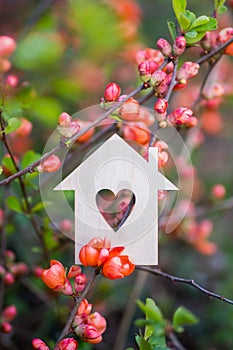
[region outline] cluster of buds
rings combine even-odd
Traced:
[[[72,323],[72,328],[75,334],[83,340],[83,341],[94,344],[102,342],[102,334],[106,331],[107,323],[105,319],[101,314],[97,312],[91,313],[92,308],[92,304],[89,304],[87,300],[83,299],[80,304],[78,308],[77,312]]]
[[[174,89],[179,89],[184,87],[187,85],[187,81],[191,79],[197,75],[200,67],[200,65],[196,63],[187,61],[182,65],[178,71],[176,76],[177,84],[176,84]]]
[[[11,323],[15,318],[17,315],[17,309],[15,305],[12,305],[5,307],[3,311],[2,312],[0,329],[2,333],[9,333],[12,331],[12,327]]]
[[[232,27],[228,27],[223,29],[222,29],[218,34],[216,38],[216,43],[219,45],[223,44],[232,38],[233,34],[233,29]],[[233,55],[233,43],[232,43],[226,47],[224,51],[224,53],[229,55]]]
[[[183,125],[187,127],[192,127],[197,125],[197,118],[193,116],[193,112],[191,109],[184,107],[180,107],[167,116],[167,121],[169,122],[173,125],[175,126],[179,126]]]
[[[15,50],[17,46],[17,45],[14,39],[8,36],[0,36],[0,72],[6,72],[11,68],[11,64],[8,58],[12,55]]]
[[[65,295],[75,295],[80,293],[85,289],[87,279],[85,274],[82,273],[80,266],[72,265],[67,275],[63,264],[56,260],[50,260],[50,268],[43,270],[41,274],[41,278],[46,285],[55,292],[59,292]],[[71,281],[73,278],[73,288]]]
[[[136,54],[135,58],[138,65],[138,68],[141,80],[144,82],[149,82],[150,79],[152,74],[162,65],[164,61],[164,57],[162,53],[158,50],[157,50],[150,48],[146,48],[148,49],[138,51]]]
[[[75,121],[68,113],[64,112],[60,114],[58,121],[58,126],[57,128],[59,132],[65,139],[71,137],[76,134],[82,129],[88,127],[89,123],[90,122],[76,119]],[[94,128],[91,128],[82,135],[78,137],[77,142],[80,143],[88,141],[92,136],[94,132]]]
[[[51,155],[46,159],[41,162],[38,166],[37,168],[38,172],[42,173],[43,172],[51,173],[55,172],[59,170],[61,166],[61,162],[59,157],[55,155]]]
[[[54,350],[77,350],[78,348],[78,343],[74,338],[70,337],[69,338],[65,338],[60,341],[56,346]],[[34,338],[32,341],[32,343],[33,349],[38,350],[50,350],[50,349],[46,344],[45,342],[38,338]]]
[[[89,243],[82,247],[79,254],[79,258],[81,262],[84,266],[92,266],[99,270],[104,277],[111,279],[116,279],[125,277],[131,274],[135,270],[135,265],[127,255],[121,255],[125,247],[115,247],[111,249],[111,244],[109,240],[105,239],[97,238],[93,238]]]
[[[172,46],[167,40],[163,38],[159,38],[157,41],[157,46],[162,53],[165,57],[180,56],[185,51],[186,45],[186,41],[184,37],[185,36],[177,36]]]
[[[14,284],[15,280],[20,277],[25,275],[28,273],[28,269],[27,265],[23,262],[15,262],[16,258],[14,252],[10,250],[6,250],[4,254],[5,256],[5,262],[4,266],[0,265],[0,276],[6,286],[10,286],[10,285]]]

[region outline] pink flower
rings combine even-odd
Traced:
[[[85,266],[100,266],[109,254],[110,246],[110,241],[106,239],[96,238],[94,238],[86,245],[82,247],[80,251],[79,256],[81,263]]]
[[[38,171],[41,172],[46,172],[50,173],[55,172],[60,169],[61,165],[61,162],[59,158],[55,155],[50,155],[46,160],[42,161],[38,167]]]
[[[129,275],[134,271],[135,267],[135,266],[128,256],[124,255],[120,255],[124,249],[123,247],[115,247],[110,251],[108,259],[104,262],[102,270],[103,277],[104,276],[110,279],[116,279],[125,277]]]
[[[50,268],[46,270],[43,271],[41,277],[43,281],[48,287],[57,292],[60,292],[66,295],[72,295],[73,293],[70,283],[66,277],[66,274],[64,266],[58,261],[56,260],[51,260],[50,263]]]

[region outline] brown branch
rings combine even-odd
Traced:
[[[0,182],[0,186],[3,186],[24,175],[27,173],[30,173],[34,171],[34,170],[39,164],[57,151],[63,148],[70,148],[73,142],[75,141],[84,134],[91,129],[99,124],[104,120],[110,116],[116,109],[123,105],[123,103],[127,101],[130,98],[134,96],[145,88],[144,84],[142,84],[125,97],[122,101],[116,103],[99,117],[94,121],[91,123],[86,127],[81,129],[80,131],[64,141],[62,141],[50,151],[44,155],[38,160],[30,164],[30,165],[23,169],[18,171],[14,174],[1,181]]]
[[[220,53],[223,53],[224,49],[232,43],[233,43],[233,36],[232,38],[223,44],[219,46],[213,50],[209,53],[197,60],[196,63],[200,64],[200,65],[207,61],[214,56]]]
[[[68,334],[73,320],[77,312],[79,306],[81,302],[86,296],[95,280],[96,277],[98,273],[99,272],[95,271],[94,272],[90,278],[84,290],[79,297],[76,297],[75,301],[75,305],[71,311],[68,318],[66,323],[60,335],[54,348],[54,350],[56,349],[56,347],[61,340]]]
[[[137,269],[150,272],[151,273],[157,276],[159,276],[167,279],[173,283],[180,283],[189,285],[198,290],[207,296],[211,298],[214,298],[220,300],[229,304],[233,305],[233,300],[226,298],[225,297],[210,291],[206,289],[200,285],[192,279],[187,279],[178,277],[161,271],[161,270],[143,266],[137,266]]]
[[[48,252],[46,245],[44,241],[43,236],[40,229],[37,224],[33,215],[32,214],[31,206],[28,200],[28,197],[25,185],[22,178],[18,177],[19,182],[20,186],[25,202],[26,210],[25,214],[28,214],[29,218],[29,219],[38,238],[40,242],[41,247],[43,251],[44,257],[47,262],[49,261]],[[2,132],[2,140],[5,147],[8,153],[16,171],[19,172],[19,168],[16,162],[13,154],[10,147],[5,131],[5,126],[1,110],[0,113],[0,124]]]

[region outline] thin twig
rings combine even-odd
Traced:
[[[0,182],[0,186],[3,186],[24,175],[27,173],[31,173],[35,171],[34,170],[39,164],[57,151],[63,148],[69,148],[73,145],[71,144],[76,141],[80,137],[88,131],[93,128],[100,124],[103,120],[107,119],[116,109],[122,106],[124,102],[125,102],[130,98],[134,96],[145,88],[144,84],[142,84],[125,97],[122,101],[116,103],[110,108],[95,120],[86,127],[81,129],[78,133],[75,134],[71,137],[62,142],[61,142],[50,151],[42,156],[39,160],[35,161],[25,168],[21,170],[1,181]]]
[[[63,339],[65,335],[69,333],[69,330],[71,326],[73,320],[77,312],[79,306],[81,302],[85,297],[89,291],[92,285],[93,284],[98,273],[95,271],[93,271],[93,273],[88,282],[85,289],[84,290],[80,296],[75,299],[75,305],[71,311],[67,320],[66,324],[63,329],[60,335],[54,348],[55,349],[59,342]]]
[[[233,36],[231,39],[227,41],[223,44],[219,46],[215,49],[213,50],[209,53],[197,60],[196,63],[200,64],[200,65],[207,61],[211,58],[219,53],[222,53],[223,50],[232,43],[233,43]]]
[[[180,283],[189,285],[198,290],[207,296],[211,298],[214,298],[220,300],[229,304],[233,305],[233,300],[226,298],[225,297],[210,291],[206,289],[197,283],[192,279],[187,279],[178,277],[161,271],[161,270],[148,267],[144,266],[137,266],[137,269],[150,272],[151,273],[157,276],[159,276],[165,278],[169,280],[173,283]]]

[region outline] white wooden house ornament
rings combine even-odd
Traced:
[[[60,183],[53,190],[75,190],[75,251],[76,263],[80,263],[78,256],[81,247],[95,237],[106,237],[111,240],[112,247],[117,246],[125,246],[124,253],[130,256],[136,265],[154,265],[158,264],[158,201],[157,190],[177,190],[177,188],[158,171],[158,149],[154,147],[150,147],[148,153],[148,162],[139,154],[118,135],[114,134],[101,146],[93,153],[78,167],[74,170]],[[135,207],[123,225],[116,232],[107,223],[99,211],[96,201],[96,196],[99,191],[105,189],[109,189],[116,195],[121,189],[128,189],[134,193],[136,200]]]

